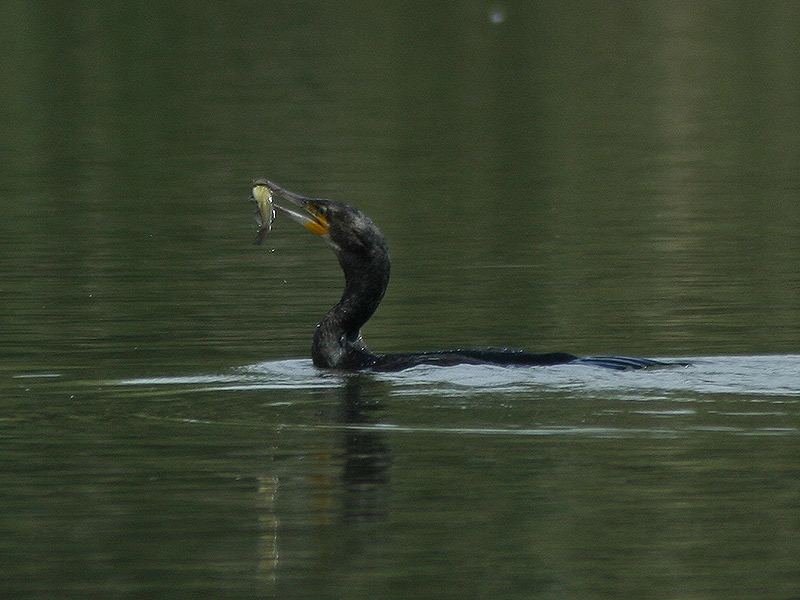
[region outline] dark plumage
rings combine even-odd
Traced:
[[[449,366],[464,363],[506,365],[551,365],[567,363],[593,364],[618,369],[641,368],[665,364],[654,360],[616,357],[597,357],[581,358],[565,353],[549,353],[539,354],[500,349],[459,350],[401,354],[375,354],[366,347],[361,336],[361,328],[375,312],[385,294],[390,274],[390,258],[386,239],[371,219],[359,210],[344,203],[323,199],[300,196],[264,179],[259,179],[253,182],[253,189],[263,194],[262,186],[268,188],[270,194],[285,197],[303,211],[275,204],[275,208],[289,216],[324,239],[336,254],[345,277],[345,287],[341,298],[325,315],[317,326],[312,343],[313,364],[319,368],[350,370],[372,370],[395,371],[422,364]]]

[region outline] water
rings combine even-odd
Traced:
[[[740,5],[718,12],[691,4],[575,6],[540,3],[417,3],[387,7],[339,2],[169,5],[74,3],[67,8],[27,2],[2,5],[4,69],[0,84],[0,403],[0,587],[3,597],[406,598],[791,598],[800,595],[798,426],[800,414],[800,252],[798,59],[800,11],[791,5]],[[255,248],[248,182],[263,175],[299,192],[349,201],[371,215],[389,238],[394,270],[386,300],[364,331],[369,346],[380,353],[498,345],[537,351],[689,358],[691,366],[624,373],[574,364],[547,368],[420,367],[402,373],[347,375],[317,372],[308,359],[313,324],[339,294],[342,274],[325,244],[280,216],[264,246]]]
[[[19,398],[6,400],[15,416],[6,420],[4,506],[5,585],[21,596],[202,594],[223,597],[344,597],[354,594],[457,598],[480,589],[483,596],[605,596],[681,597],[704,590],[734,597],[793,595],[797,572],[796,497],[799,478],[797,444],[800,396],[785,373],[800,369],[800,356],[705,358],[686,368],[623,373],[591,367],[514,368],[476,367],[420,367],[403,374],[339,375],[318,373],[307,359],[262,362],[214,374],[68,383],[54,373],[16,376]]]

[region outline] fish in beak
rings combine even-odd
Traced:
[[[257,206],[256,220],[259,224],[259,229],[255,244],[260,244],[269,232],[277,211],[287,215],[310,231],[320,236],[326,235],[329,230],[329,225],[324,213],[324,207],[317,203],[318,199],[305,197],[285,189],[266,179],[256,179],[252,185],[252,193],[250,199]],[[282,206],[274,202],[275,197],[280,197],[290,201],[294,206]]]

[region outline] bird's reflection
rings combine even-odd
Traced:
[[[380,398],[385,395],[381,384],[364,375],[349,376],[342,390],[339,421],[345,426],[343,444],[343,467],[341,477],[343,488],[342,518],[348,521],[375,521],[385,519],[388,514],[388,498],[389,468],[392,462],[391,453],[384,434],[368,426],[376,423],[378,415],[382,408]]]
[[[385,386],[365,373],[346,376],[341,387],[324,391],[321,399],[329,408],[323,418],[325,422],[319,432],[330,431],[330,425],[334,425],[335,437],[326,441],[315,454],[314,468],[299,477],[300,470],[280,468],[258,476],[259,551],[258,568],[259,578],[271,587],[275,584],[284,553],[293,556],[304,554],[309,539],[299,533],[307,530],[300,523],[324,528],[381,522],[389,517],[389,487],[392,456],[385,434],[376,427],[386,394]]]

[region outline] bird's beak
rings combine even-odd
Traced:
[[[315,198],[305,197],[285,189],[270,181],[265,179],[258,179],[253,182],[253,187],[265,186],[269,189],[273,196],[278,196],[286,199],[303,210],[299,210],[293,207],[285,207],[275,203],[274,208],[287,215],[310,231],[320,236],[326,235],[329,230],[329,225],[327,219],[320,211],[317,206]]]

